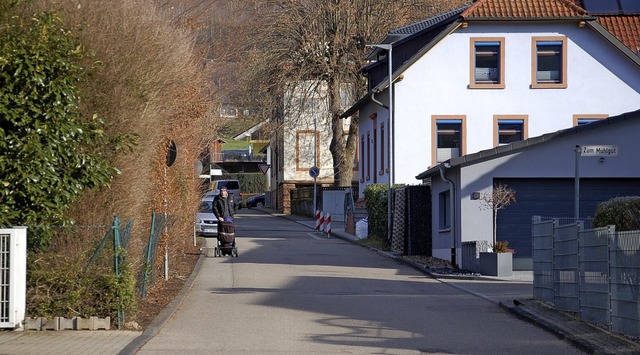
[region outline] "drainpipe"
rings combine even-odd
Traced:
[[[380,101],[375,98],[375,92],[372,92],[371,95],[371,99],[373,102],[386,109],[390,108],[389,107]]]
[[[451,233],[454,239],[453,242],[453,246],[451,250],[451,262],[453,265],[457,265],[456,258],[456,247],[455,210],[454,206],[455,202],[455,185],[454,181],[446,177],[444,173],[445,164],[451,166],[447,163],[439,164],[439,170],[441,179],[449,184],[450,200],[450,213],[451,223],[450,227]]]

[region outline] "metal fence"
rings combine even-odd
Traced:
[[[534,288],[534,298],[551,303],[556,309],[578,313],[581,320],[607,326],[611,331],[640,337],[640,231],[616,232],[614,226],[585,230],[584,223],[571,221],[566,225],[559,219],[544,219],[536,215],[532,221]]]

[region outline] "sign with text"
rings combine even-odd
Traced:
[[[581,156],[596,156],[600,157],[613,156],[618,156],[619,152],[619,147],[615,145],[586,145],[581,147]]]

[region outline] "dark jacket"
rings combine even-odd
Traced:
[[[226,220],[228,218],[234,216],[234,206],[233,199],[230,193],[225,199],[219,195],[215,197],[213,204],[213,210],[214,214],[217,218],[222,217]]]

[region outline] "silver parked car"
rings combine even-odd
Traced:
[[[213,209],[213,203],[215,195],[211,194],[207,194],[202,198],[196,217],[196,223],[195,228],[197,236],[210,237],[217,237],[218,220],[214,214]]]

